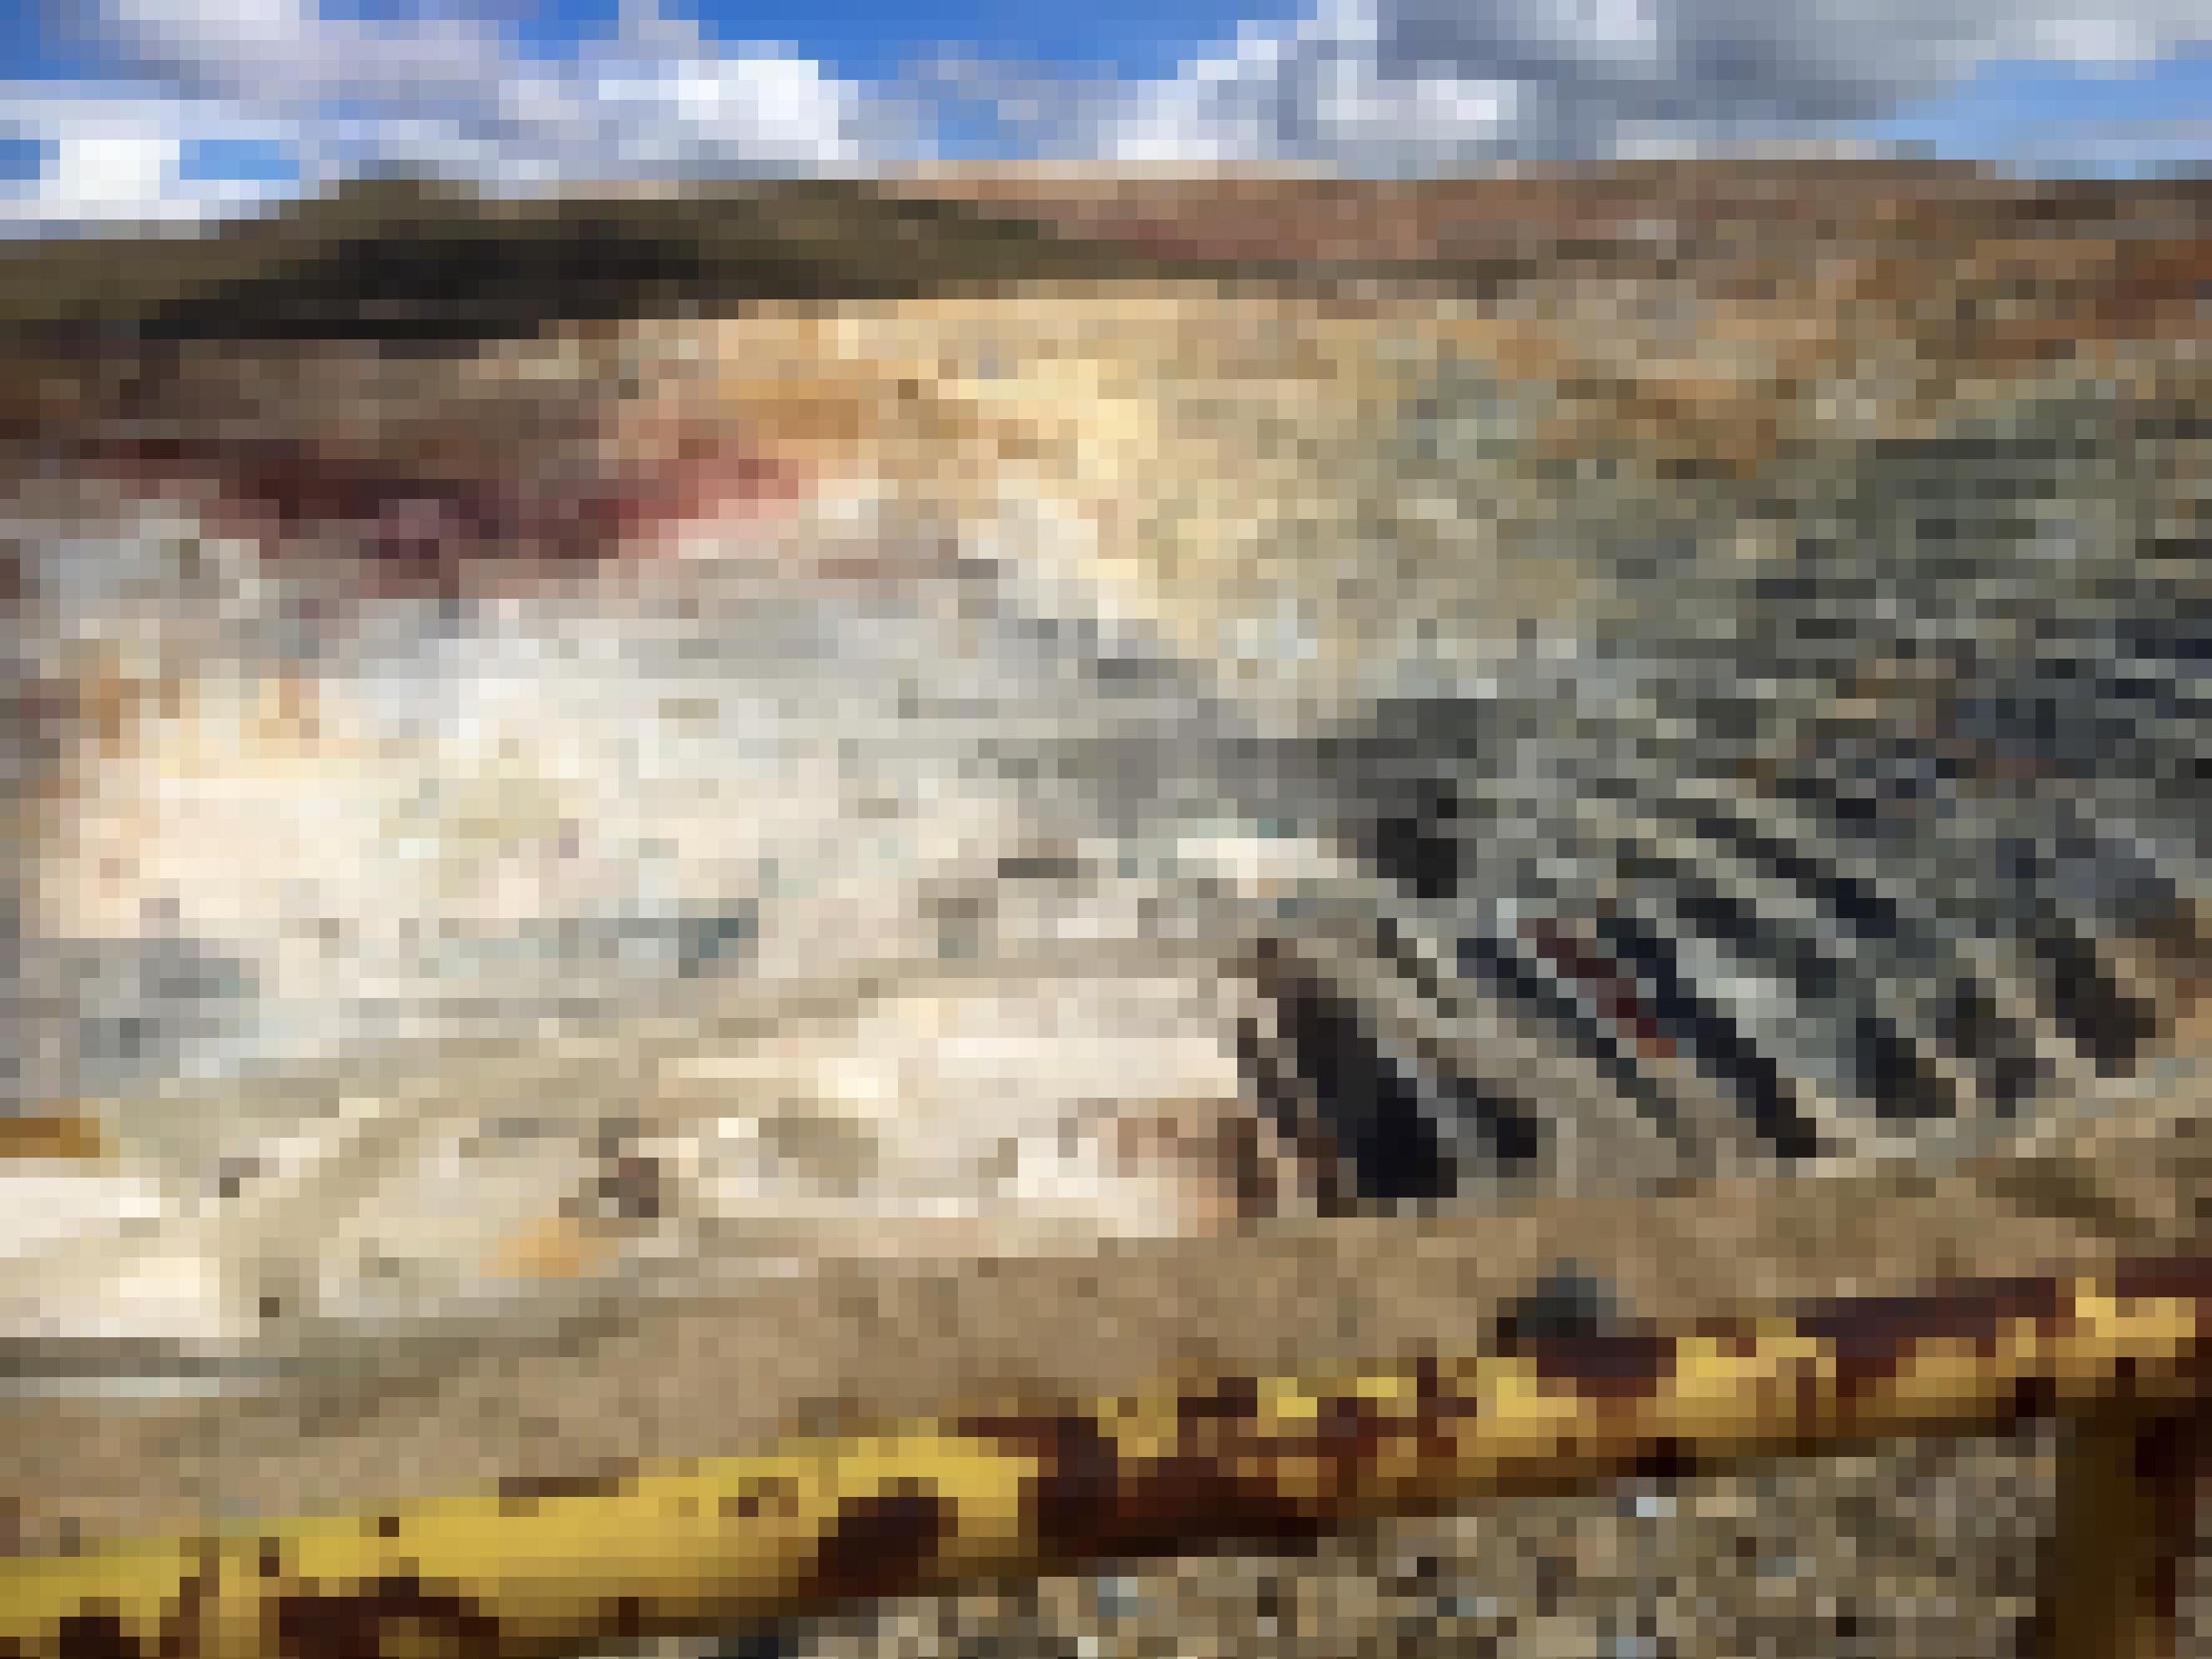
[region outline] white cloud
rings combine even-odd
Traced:
[[[1075,144],[1110,160],[1134,161],[1279,160],[1325,162],[1361,170],[1430,166],[1470,158],[1510,137],[1523,119],[1524,83],[1486,71],[1480,63],[1443,64],[1419,75],[1389,73],[1390,20],[1374,0],[1332,0],[1321,13],[1289,28],[1248,31],[1231,50],[1194,59],[1171,80],[1133,85]]]
[[[280,85],[311,56],[316,19],[298,0],[99,0],[85,9],[81,26],[90,30],[135,69],[169,76],[182,91],[251,94],[258,86]]]
[[[781,166],[856,164],[860,161],[859,94],[850,84],[833,80],[811,60],[769,51],[714,57],[690,57],[609,67],[592,82],[592,101],[613,127],[624,171],[669,169],[727,162]]]
[[[1982,63],[2021,58],[2121,69],[2211,35],[2197,0],[1321,0],[1298,21],[1252,26],[1164,78],[1115,82],[947,57],[891,85],[855,83],[786,47],[718,44],[656,0],[624,0],[614,33],[558,62],[525,52],[485,7],[520,0],[416,0],[404,18],[370,22],[325,15],[322,0],[85,0],[72,9],[83,38],[121,80],[66,90],[27,88],[0,125],[46,140],[50,162],[40,181],[0,198],[0,224],[39,227],[111,218],[188,219],[265,200],[273,186],[188,178],[179,161],[193,135],[230,125],[281,142],[311,185],[375,163],[429,167],[515,191],[570,181],[749,168],[850,170],[932,152],[933,137],[986,117],[1013,147],[1065,158],[1177,163],[1268,161],[1391,173],[1522,155],[1678,153],[1716,139],[1826,140],[1963,82]]]
[[[240,118],[224,106],[107,92],[61,92],[21,85],[0,88],[4,127],[42,143],[48,158],[40,177],[21,186],[0,186],[0,228],[15,230],[49,230],[123,221],[182,224],[251,207],[266,199],[276,188],[266,181],[196,177],[185,162],[196,146],[212,141],[281,142],[281,130]]]
[[[88,215],[137,210],[167,194],[181,158],[181,143],[173,135],[159,132],[107,132],[96,130],[74,132],[58,143],[52,191],[57,207]]]
[[[465,174],[493,189],[726,168],[814,169],[861,167],[902,135],[888,102],[875,107],[859,87],[784,49],[719,46],[650,0],[628,0],[617,33],[563,63],[528,56],[487,15],[423,7],[403,20],[368,22],[325,15],[315,0],[99,0],[82,12],[79,29],[137,92],[85,87],[9,106],[7,125],[45,142],[51,159],[40,181],[0,201],[0,223],[44,226],[115,218],[186,218],[266,198],[267,188],[185,179],[179,163],[188,134],[220,118],[280,133],[311,183],[380,163],[418,166]]]
[[[2212,33],[2200,0],[2128,0],[2090,8],[2071,0],[1327,0],[1297,23],[1245,32],[1233,46],[1192,59],[1172,78],[1121,86],[1104,101],[1093,94],[1054,137],[1061,149],[1120,159],[1294,159],[1366,170],[1415,169],[1521,154],[1609,155],[1623,146],[1735,138],[1800,139],[1843,131],[1961,82],[1985,62],[2027,58],[2106,67],[2141,63]]]

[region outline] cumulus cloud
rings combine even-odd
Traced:
[[[152,224],[192,222],[212,216],[244,210],[269,200],[281,187],[270,179],[210,177],[191,164],[196,151],[212,144],[282,144],[283,130],[246,118],[222,105],[110,90],[64,90],[0,85],[0,133],[32,139],[45,153],[39,176],[0,189],[0,228],[37,231],[129,220]]]
[[[873,97],[810,59],[774,45],[720,46],[649,0],[630,0],[615,32],[559,60],[530,54],[488,13],[423,6],[404,17],[369,21],[327,15],[315,0],[100,0],[76,13],[76,32],[116,78],[106,85],[13,102],[5,125],[45,147],[45,175],[0,202],[0,222],[50,227],[112,218],[188,219],[264,199],[268,188],[190,179],[180,158],[196,133],[227,125],[276,136],[310,185],[373,167],[402,166],[460,174],[493,189],[715,171],[860,168],[896,153],[909,136],[898,100]]]
[[[320,0],[72,0],[64,11],[113,79],[70,95],[31,88],[0,125],[41,140],[48,162],[40,179],[0,198],[0,224],[46,226],[115,217],[186,219],[265,200],[270,186],[193,178],[180,161],[195,133],[230,123],[277,135],[310,187],[365,167],[395,164],[461,174],[495,190],[732,170],[863,170],[890,160],[927,157],[945,134],[994,126],[1003,150],[1118,162],[1290,162],[1375,173],[1410,172],[1524,156],[1677,153],[1717,141],[1799,142],[1838,137],[1965,82],[1984,64],[2025,59],[2125,68],[2212,35],[2198,0],[1324,0],[1295,21],[1252,26],[1159,79],[1105,80],[946,56],[889,83],[854,82],[787,46],[715,41],[658,0],[624,0],[617,27],[560,59],[526,52],[490,6],[516,9],[520,0],[421,0],[374,21],[330,15]],[[2106,133],[2093,147],[2118,154],[2126,137]],[[2194,140],[2166,135],[2160,154]]]
[[[1233,44],[1193,59],[1171,78],[1122,86],[1103,102],[1093,94],[1054,139],[1063,149],[1116,159],[1301,160],[1364,170],[1421,168],[1522,155],[1601,155],[1629,148],[1721,140],[1795,140],[1838,133],[1963,82],[1984,64],[2010,59],[2124,67],[2212,34],[2198,0],[1325,0],[1301,21],[1244,31]]]
[[[308,66],[317,50],[317,17],[295,0],[100,0],[80,15],[79,27],[112,51],[125,66],[167,77],[182,94],[262,95],[289,84],[293,76]]]

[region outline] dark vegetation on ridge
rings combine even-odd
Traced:
[[[892,299],[1024,279],[1163,276],[1206,264],[1083,243],[1039,222],[949,202],[895,199],[864,182],[805,180],[698,187],[678,196],[585,197],[502,203],[433,182],[365,181],[277,213],[196,236],[104,234],[18,245],[0,252],[0,329],[22,338],[106,348],[210,338],[455,342],[531,332],[548,323],[723,310],[750,301]]]
[[[1947,266],[1990,237],[2130,249],[2129,265],[2203,235],[2212,180],[2050,181],[2006,178],[1975,166],[1842,162],[1715,163],[1577,168],[1398,181],[1315,179],[1264,173],[1028,175],[977,167],[927,178],[758,179],[520,200],[489,199],[465,186],[413,177],[376,178],[198,234],[122,229],[0,245],[0,343],[125,349],[195,339],[361,339],[430,344],[532,333],[549,323],[725,311],[750,303],[909,298],[1024,282],[1187,279],[1322,288],[1408,279],[1485,294],[1582,270],[1713,276],[1759,285],[1770,262],[1791,270],[1814,247]]]

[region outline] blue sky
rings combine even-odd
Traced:
[[[956,44],[1011,59],[1052,62],[1072,68],[1108,68],[1125,76],[1165,76],[1196,46],[1231,36],[1244,18],[1293,17],[1294,9],[1238,8],[1222,0],[1115,0],[1109,4],[1019,3],[1018,0],[938,0],[938,3],[808,4],[803,0],[774,0],[765,4],[720,0],[694,10],[710,32],[726,41],[768,40],[787,43],[844,76],[868,80],[891,76],[907,61]],[[608,30],[617,19],[617,0],[549,0],[523,27],[527,41],[540,50],[561,52],[586,33]]]
[[[0,0],[0,228],[35,232],[127,217],[190,220],[234,211],[376,164],[426,166],[502,188],[537,188],[584,179],[783,168],[860,171],[901,161],[978,154],[1180,164],[1288,161],[1378,173],[1418,173],[1533,155],[1672,153],[1721,143],[1864,144],[1897,142],[2040,170],[2201,164],[2212,152],[2212,10],[2191,0],[1116,0],[1092,6],[958,0]]]
[[[2120,72],[2087,72],[2060,64],[2011,62],[1994,64],[1954,90],[1904,106],[1890,118],[1870,125],[1870,131],[1956,156],[2018,157],[2031,166],[2069,160],[2083,167],[2125,171],[2138,166],[2202,161],[2212,155],[2212,51],[2193,47]],[[2124,154],[2107,159],[2098,141],[2107,136]],[[2179,136],[2168,143],[2158,137],[2170,126]],[[2044,143],[2055,131],[2056,147]]]

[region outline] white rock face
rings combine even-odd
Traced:
[[[1218,1224],[1237,1205],[1232,1151],[1255,1135],[1237,1068],[1233,912],[1296,881],[1301,848],[1187,822],[1186,800],[1204,795],[1202,714],[1170,678],[1129,689],[1016,585],[983,568],[879,559],[857,575],[824,575],[811,560],[829,526],[687,536],[678,557],[444,611],[426,599],[375,600],[287,635],[287,607],[309,588],[192,578],[190,525],[113,526],[111,584],[56,576],[34,647],[109,684],[105,729],[74,728],[48,794],[26,922],[26,964],[52,994],[33,1018],[32,1105],[90,1112],[113,1131],[121,1172],[39,1176],[7,1195],[25,1214],[0,1293],[8,1335],[153,1336],[228,1351],[299,1326],[416,1319],[526,1298],[547,1281],[599,1282],[727,1243],[814,1234],[824,1249],[1048,1248]]]

